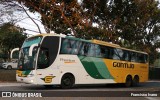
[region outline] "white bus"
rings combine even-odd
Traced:
[[[72,37],[58,35],[44,34],[39,34],[41,35],[34,36],[26,39],[23,44],[20,50],[19,58],[18,63],[18,69],[16,73],[16,77],[17,81],[22,82],[34,84],[44,85],[46,86],[59,85],[63,88],[70,88],[77,84],[96,84],[117,83],[125,83],[126,86],[130,86],[133,84],[137,84],[140,82],[144,82],[148,80],[148,57],[147,53],[128,49],[120,47],[119,45],[107,43],[107,42],[95,40],[88,40],[80,39]],[[17,48],[13,50],[18,50]]]

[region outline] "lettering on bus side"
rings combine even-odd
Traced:
[[[75,63],[77,61],[70,59],[60,58],[60,62],[61,61],[65,63]]]
[[[113,67],[123,68],[127,68],[134,69],[134,64],[123,63],[119,62],[113,62]]]

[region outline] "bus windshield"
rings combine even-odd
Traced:
[[[35,44],[40,43],[42,37],[31,37],[33,38],[29,38],[25,40],[20,51],[19,60],[18,65],[18,69],[21,70],[34,70],[35,68],[35,64],[36,58],[35,60],[36,57],[38,48],[36,47],[34,47],[32,52],[32,56],[29,56],[29,50],[31,45]]]

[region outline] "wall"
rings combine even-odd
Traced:
[[[8,70],[0,69],[0,82],[13,81],[11,82],[15,81],[16,83],[16,70]]]

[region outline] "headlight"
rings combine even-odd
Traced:
[[[2,64],[2,66],[6,65],[7,64]]]
[[[35,81],[31,80],[29,81],[32,83]]]
[[[8,66],[4,65],[1,67],[5,68]]]

